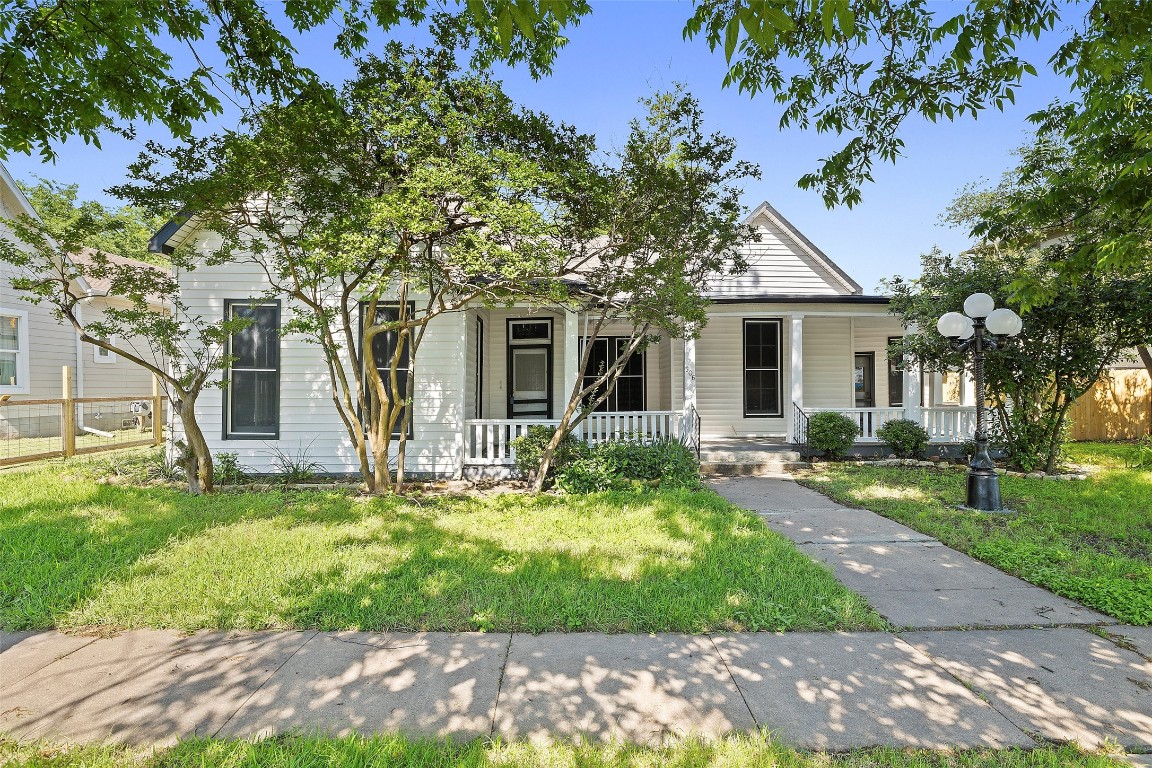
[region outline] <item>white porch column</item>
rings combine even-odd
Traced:
[[[794,408],[803,408],[803,314],[794,314],[791,318],[790,368],[791,398]],[[794,412],[790,408],[785,415],[788,442],[793,443],[797,440]]]
[[[697,404],[696,369],[696,340],[689,336],[684,339],[683,356],[684,375],[683,394],[683,408],[686,413],[690,407],[696,408]]]
[[[903,388],[904,418],[921,424],[922,404],[922,366],[918,363],[907,363],[903,372]]]
[[[458,397],[455,405],[456,415],[456,431],[454,444],[455,454],[455,464],[453,477],[460,480],[463,476],[465,461],[465,439],[467,398],[466,393],[468,381],[467,373],[468,335],[469,327],[467,311],[457,312],[460,324],[460,334],[459,338],[461,359],[458,376]]]
[[[580,357],[579,340],[581,336],[579,326],[579,314],[573,311],[565,310],[564,333],[564,389],[557,401],[557,407],[561,409],[566,407],[573,387],[579,375],[579,365]],[[554,419],[558,414],[553,414]]]

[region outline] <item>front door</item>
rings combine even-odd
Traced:
[[[512,419],[535,416],[550,417],[551,347],[537,347],[509,347],[510,361],[509,415]]]
[[[874,387],[874,353],[855,354],[854,378],[853,382],[856,408],[871,408],[875,406]]]

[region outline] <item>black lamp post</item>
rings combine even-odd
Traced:
[[[988,438],[985,414],[984,373],[984,355],[986,350],[995,350],[999,340],[1007,336],[1015,336],[1022,330],[1022,320],[1012,310],[1005,308],[996,309],[994,299],[986,293],[974,293],[964,301],[965,314],[950,312],[942,316],[937,323],[937,330],[948,338],[953,349],[964,352],[973,351],[973,367],[976,391],[977,424],[975,433],[976,451],[971,461],[967,481],[967,507],[983,511],[999,511],[1001,507],[999,479],[988,451]]]

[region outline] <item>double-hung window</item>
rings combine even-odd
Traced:
[[[743,389],[743,416],[748,417],[780,417],[782,413],[781,388],[781,319],[745,319],[743,326],[744,376]]]
[[[378,333],[373,337],[372,352],[376,369],[380,376],[386,393],[393,402],[405,403],[409,397],[408,383],[411,361],[410,345],[405,342],[396,364],[397,392],[392,391],[391,374],[392,363],[399,341],[400,335],[398,330],[386,330]],[[399,322],[399,306],[377,304],[375,324],[380,325]],[[368,310],[369,302],[362,302],[360,306],[360,338],[363,343],[364,320]],[[393,433],[394,438],[400,436],[406,413],[402,408]],[[408,317],[411,318],[414,312],[414,302],[409,302]],[[412,424],[410,423],[407,437],[412,438]]]
[[[637,351],[628,360],[611,390],[605,399],[593,409],[599,412],[616,412],[643,411],[645,407],[645,357],[643,351]],[[629,337],[605,337],[594,340],[583,382],[584,387],[589,386],[611,366],[619,358],[630,342]],[[588,401],[595,401],[604,391],[599,388],[586,397]]]
[[[232,359],[227,375],[225,418],[225,439],[277,439],[279,435],[280,325],[280,302],[255,303],[239,300],[226,302],[225,311],[228,319],[244,319],[250,321],[247,326],[234,332],[230,337],[228,353]]]
[[[28,318],[27,313],[19,310],[0,310],[0,394],[21,394],[29,392],[29,367]]]

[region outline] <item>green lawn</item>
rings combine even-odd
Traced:
[[[193,497],[173,488],[102,483],[55,462],[29,470],[0,473],[0,628],[272,628],[537,631],[581,630],[610,632],[877,629],[884,623],[864,602],[750,513],[735,508],[710,491],[642,491],[575,497],[505,495],[486,498],[369,498],[336,492],[266,492]]]
[[[801,481],[845,504],[874,510],[1012,574],[1132,624],[1152,625],[1152,470],[1125,469],[1124,458],[1133,451],[1132,446],[1084,443],[1069,445],[1069,460],[1091,466],[1097,471],[1086,481],[1067,481],[1005,477],[1000,479],[1004,505],[1017,514],[1001,515],[958,510],[965,497],[964,471],[897,467],[826,465]]]
[[[555,745],[497,744],[480,740],[463,743],[415,741],[392,735],[336,738],[288,736],[255,742],[228,740],[191,740],[165,750],[134,749],[117,746],[58,747],[46,743],[18,744],[0,737],[0,765],[24,768],[221,768],[361,768],[366,766],[425,768],[456,766],[475,768],[583,767],[588,768],[655,768],[660,765],[681,768],[720,768],[726,766],[769,768],[1119,768],[1125,763],[1068,747],[1052,747],[1033,750],[969,750],[952,752],[921,750],[869,749],[843,754],[804,753],[779,745],[762,736],[739,736],[712,743],[692,739],[661,748],[619,745]]]

